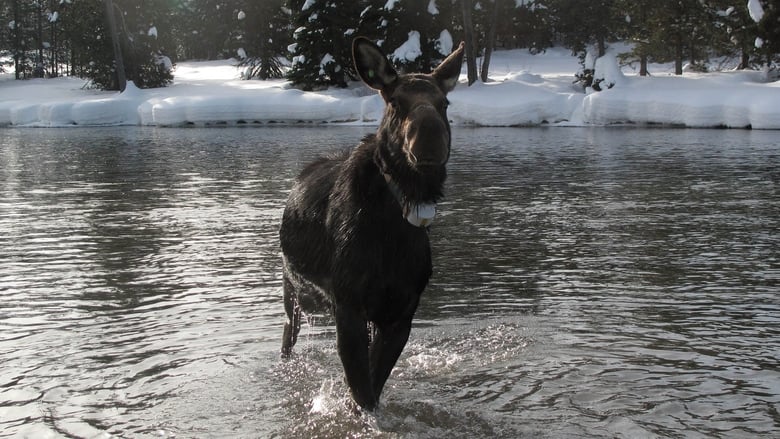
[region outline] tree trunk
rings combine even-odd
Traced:
[[[19,4],[20,0],[14,0],[13,5],[14,24],[13,35],[13,51],[15,74],[15,79],[18,80],[22,78],[20,53],[22,52],[21,46],[20,30],[20,6]]]
[[[486,44],[484,57],[481,70],[481,79],[484,84],[488,81],[489,67],[493,50],[495,45],[495,38],[498,18],[499,0],[494,0],[494,5],[490,23],[486,40]]]
[[[118,87],[121,93],[126,89],[126,76],[123,58],[120,43],[118,38],[114,8],[112,0],[105,0],[106,11],[110,34],[111,34],[112,43],[116,65],[115,66],[117,75]]]
[[[472,4],[472,0],[461,0],[462,2],[463,21],[466,55],[467,73],[469,86],[473,84],[477,79],[476,52],[474,35],[473,30],[473,25],[471,17]]]
[[[646,54],[642,53],[640,56],[640,73],[639,71],[640,76],[647,76],[648,74],[648,57]]]
[[[50,50],[51,68],[50,77],[55,77],[59,76],[58,53],[58,43],[57,39],[56,30],[57,20],[54,21],[50,21]]]
[[[738,69],[742,70],[744,69],[748,69],[750,66],[750,60],[749,51],[747,50],[743,47],[741,51],[741,60]]]
[[[606,42],[604,37],[600,36],[599,35],[597,43],[598,49],[598,57],[602,57],[605,56],[606,52]]]
[[[38,76],[42,77],[44,76],[43,72],[45,71],[44,60],[44,53],[43,42],[44,42],[42,17],[43,13],[43,6],[41,2],[36,3],[38,7],[37,16],[37,33],[38,57],[34,71],[35,72],[34,76]]]
[[[681,34],[677,32],[675,42],[676,45],[675,50],[675,75],[682,75],[683,73],[682,69],[683,57],[683,42],[682,44],[683,39]]]

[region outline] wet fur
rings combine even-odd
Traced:
[[[284,258],[284,302],[288,320],[284,328],[282,356],[289,356],[297,339],[302,311],[328,310],[335,316],[338,350],[353,399],[362,407],[371,410],[377,406],[384,385],[408,339],[414,314],[432,272],[431,255],[427,229],[413,226],[404,219],[402,203],[437,202],[443,194],[450,134],[446,116],[446,89],[442,82],[459,73],[463,49],[450,60],[447,74],[397,76],[373,43],[358,38],[354,46],[356,66],[364,81],[381,92],[388,105],[377,134],[366,136],[354,150],[316,160],[301,172],[290,194],[283,214],[280,237]],[[408,138],[415,135],[439,147],[430,156],[445,160],[440,164],[416,166],[410,150],[421,156],[428,154],[427,144],[411,147]],[[412,131],[408,115],[421,104],[425,106],[418,112],[447,128]],[[386,175],[400,188],[403,200],[399,201],[389,186]]]

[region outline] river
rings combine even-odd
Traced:
[[[317,154],[354,145],[371,127],[323,127],[201,128],[2,129],[0,144],[0,437],[367,438],[776,437],[780,436],[780,134],[773,131],[610,128],[455,128],[445,201],[431,230],[435,271],[422,300],[410,340],[385,389],[379,412],[358,417],[350,411],[331,320],[323,316],[310,316],[291,361],[279,359],[283,316],[278,228],[284,201],[297,171]]]

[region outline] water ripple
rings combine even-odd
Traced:
[[[410,341],[388,383],[378,414],[355,416],[350,406],[335,346],[333,321],[313,316],[304,327],[292,361],[278,360],[282,313],[278,224],[294,172],[324,149],[352,144],[364,134],[357,128],[165,130],[132,127],[101,130],[6,130],[0,144],[0,432],[0,437],[593,437],[772,437],[780,433],[780,261],[777,222],[780,157],[773,134],[753,131],[533,129],[456,130],[446,198],[431,232],[436,272],[423,297]]]

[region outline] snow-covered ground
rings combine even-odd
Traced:
[[[672,75],[669,66],[652,66],[650,77],[640,77],[628,67],[618,69],[612,55],[597,61],[597,74],[616,84],[606,91],[584,93],[573,85],[573,75],[580,67],[576,58],[564,49],[550,49],[545,54],[531,55],[526,50],[498,51],[493,56],[490,82],[465,86],[465,73],[458,87],[450,95],[450,117],[456,125],[507,126],[548,124],[565,126],[627,124],[659,124],[696,127],[751,127],[757,129],[780,129],[780,82],[763,82],[764,73],[751,71],[727,71],[715,73],[687,73],[681,77]],[[376,124],[384,107],[378,95],[357,82],[349,89],[335,89],[319,92],[303,92],[292,88],[284,81],[242,81],[234,60],[179,63],[174,73],[174,84],[168,88],[140,90],[130,84],[124,93],[83,90],[84,80],[65,78],[14,81],[9,74],[0,74],[0,126],[51,126],[142,125],[175,126],[189,124],[341,123]]]

